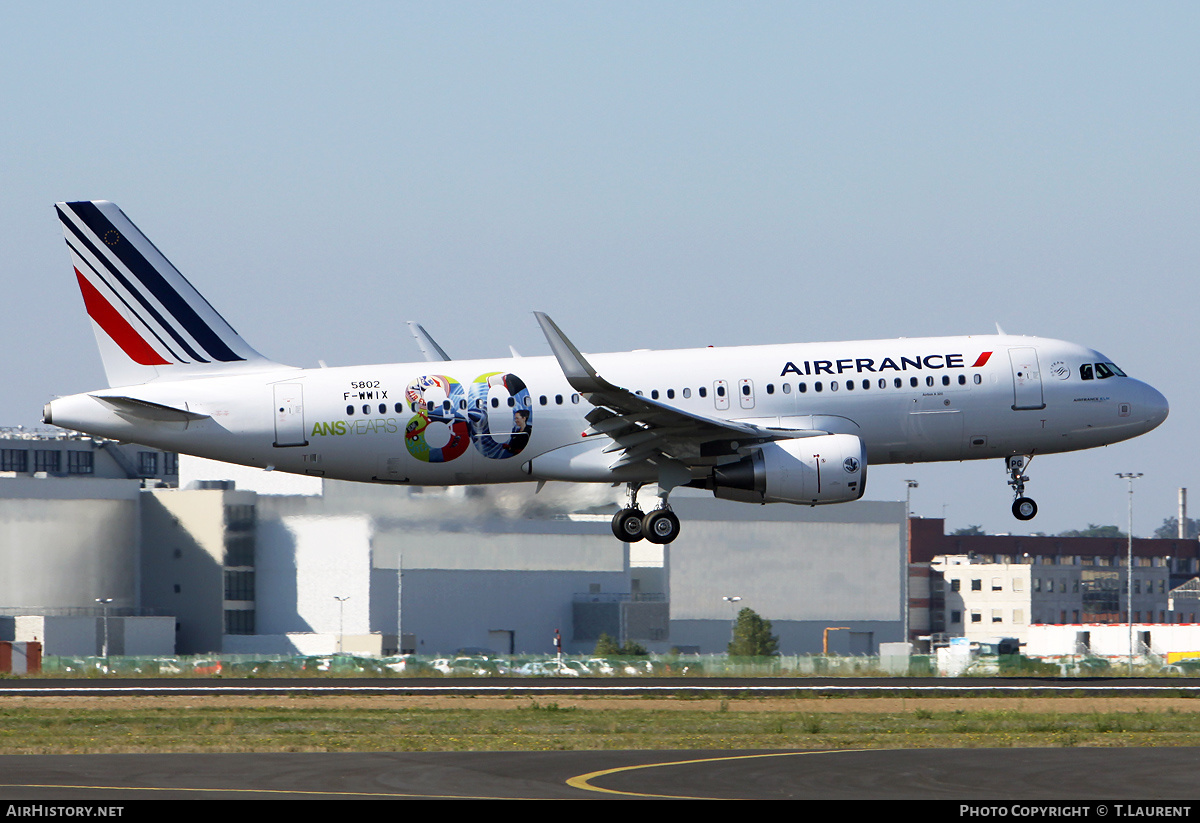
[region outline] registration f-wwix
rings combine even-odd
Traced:
[[[99,346],[109,387],[53,400],[44,407],[44,422],[91,434],[243,465],[352,481],[436,486],[537,481],[625,484],[627,503],[613,518],[613,534],[626,541],[672,542],[681,530],[668,498],[676,487],[701,487],[721,498],[752,503],[832,504],[862,498],[869,464],[1003,459],[1018,520],[1033,519],[1038,507],[1025,493],[1027,463],[1033,456],[1103,446],[1140,435],[1158,426],[1168,415],[1168,402],[1156,389],[1123,373],[1108,357],[1082,345],[1037,337],[989,335],[583,354],[546,314],[534,313],[554,356],[454,361],[415,323],[425,362],[305,369],[275,363],[250,346],[114,204],[102,200],[56,204],[75,272]],[[656,489],[656,505],[644,512],[637,492],[650,484]]]

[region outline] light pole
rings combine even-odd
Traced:
[[[742,596],[723,596],[723,601],[729,603],[732,609],[731,628],[731,644],[736,641],[737,608],[737,604],[742,600]]]
[[[904,545],[901,572],[902,620],[902,641],[907,644],[909,640],[909,597],[908,590],[911,543],[910,535],[911,529],[911,496],[912,490],[919,487],[918,481],[906,478],[906,502],[904,532]]]
[[[348,595],[346,596],[334,596],[339,602],[339,627],[338,646],[337,653],[342,655],[343,651],[344,625],[344,603],[351,597]]]
[[[96,598],[94,602],[101,603],[103,611],[103,632],[102,655],[105,659],[106,670],[108,667],[108,661],[109,653],[108,648],[109,626],[109,605],[113,602],[113,598]]]
[[[1133,558],[1132,554],[1133,538],[1133,506],[1134,480],[1142,477],[1143,473],[1116,473],[1117,477],[1128,481],[1128,524],[1127,547],[1127,611],[1129,648],[1128,667],[1128,673],[1132,677],[1133,667],[1134,645],[1133,612]]]

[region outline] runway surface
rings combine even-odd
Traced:
[[[11,801],[113,802],[156,799],[395,799],[424,798],[565,799],[856,799],[1113,801],[1186,800],[1200,795],[1195,776],[1200,768],[1200,748],[1066,748],[819,751],[630,751],[0,755],[0,799]],[[292,680],[130,679],[0,679],[0,696],[271,694],[577,694],[680,694],[696,691],[758,696],[815,693],[927,696],[982,694],[1025,697],[1062,694],[1188,696],[1200,689],[1200,682],[1191,679],[953,680],[812,678],[725,680],[685,678],[563,680],[541,679],[301,679]]]
[[[1185,800],[1196,797],[1200,749],[1014,749],[752,752],[652,751],[455,753],[0,755],[0,798],[7,802],[33,801],[106,802],[156,799],[759,799],[1108,801]]]

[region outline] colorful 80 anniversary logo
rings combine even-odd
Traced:
[[[471,444],[484,456],[491,459],[507,459],[521,453],[528,443],[532,425],[532,402],[526,384],[512,373],[494,372],[481,375],[466,388],[454,378],[444,375],[423,375],[410,382],[405,391],[405,401],[414,414],[405,427],[405,442],[410,455],[424,462],[443,463],[458,459]]]

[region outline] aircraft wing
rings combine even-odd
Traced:
[[[822,435],[824,431],[769,427],[697,414],[651,399],[615,385],[602,378],[546,313],[534,313],[570,385],[595,407],[585,416],[590,425],[584,436],[606,435],[614,441],[605,452],[624,452],[616,459],[613,468],[653,459],[660,454],[690,465],[713,463],[718,455],[733,455],[740,446],[767,441]]]

